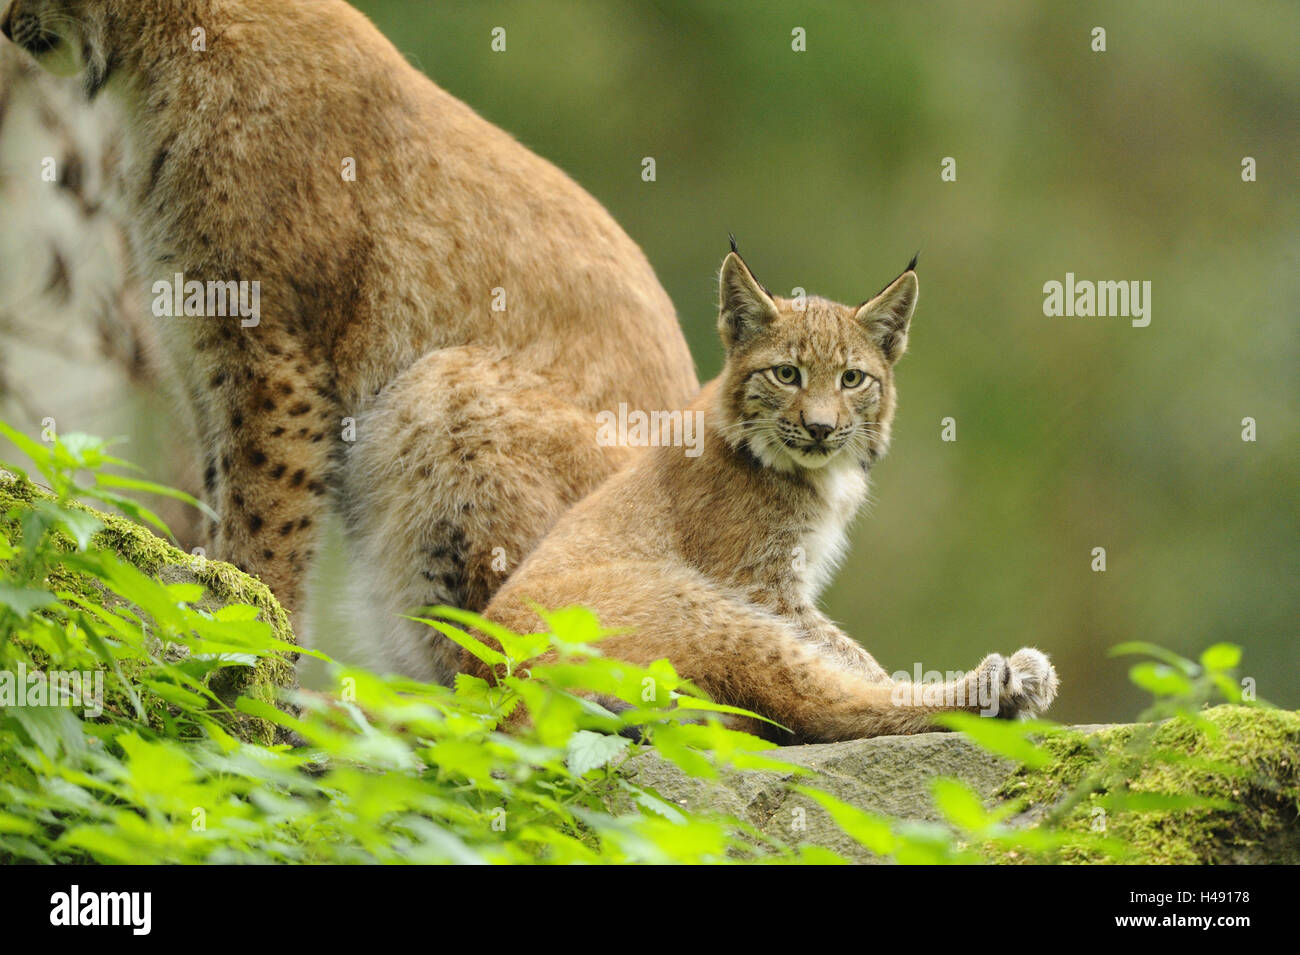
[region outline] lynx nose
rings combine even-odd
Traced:
[[[834,425],[814,422],[804,422],[804,428],[815,441],[824,441],[834,430]]]

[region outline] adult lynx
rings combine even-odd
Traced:
[[[290,610],[301,611],[320,518],[332,498],[342,509],[370,609],[368,635],[381,664],[424,678],[450,679],[457,649],[447,640],[431,645],[396,615],[433,602],[478,608],[559,515],[622,463],[622,449],[601,449],[592,439],[590,420],[601,409],[679,407],[699,386],[670,301],[638,247],[581,187],[424,77],[361,14],[340,0],[11,0],[0,15],[0,30],[58,76],[78,75],[87,96],[114,100],[125,113],[127,202],[133,251],[155,307],[185,298],[184,314],[159,319],[166,354],[200,442],[208,496],[219,515],[209,553],[261,576]],[[237,288],[241,306],[257,300],[259,315],[212,313],[215,293]]]
[[[844,552],[846,526],[866,496],[868,472],[887,448],[895,405],[894,364],[904,351],[919,285],[912,266],[869,302],[855,309],[813,297],[802,305],[770,295],[755,279],[733,247],[722,268],[719,328],[728,355],[721,377],[707,385],[689,409],[703,416],[703,452],[695,458],[668,446],[648,452],[567,513],[489,604],[484,616],[522,633],[537,629],[536,607],[593,607],[605,626],[623,631],[600,644],[604,654],[642,665],[663,657],[718,701],[749,709],[789,728],[787,732],[753,720],[748,728],[777,742],[825,741],[932,729],[935,712],[957,709],[991,712],[1006,718],[1041,713],[1056,695],[1057,675],[1044,654],[1023,648],[1008,659],[992,654],[963,679],[940,687],[893,683],[869,653],[815,608],[815,600]],[[466,671],[489,677],[488,668],[464,653]]]

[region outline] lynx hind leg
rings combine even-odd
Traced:
[[[944,712],[996,709],[996,715],[1006,717],[1042,712],[1056,691],[1056,674],[1045,656],[1035,650],[1023,649],[1008,660],[995,654],[960,679],[943,685],[874,680],[845,668],[841,661],[806,639],[799,626],[721,590],[694,571],[635,561],[616,561],[585,566],[580,573],[550,572],[534,563],[525,575],[511,579],[489,606],[488,617],[521,633],[536,629],[538,622],[531,606],[593,605],[593,595],[618,595],[615,601],[594,604],[604,626],[620,631],[601,642],[602,654],[643,666],[666,657],[679,674],[706,691],[716,701],[750,710],[786,728],[748,719],[733,722],[733,726],[780,744],[824,742],[942,730],[934,718]],[[488,679],[491,671],[466,653],[462,662],[467,671]]]
[[[707,692],[715,701],[749,710],[781,725],[748,719],[726,722],[778,744],[836,741],[874,736],[934,731],[935,706],[894,695],[898,684],[873,681],[849,670],[805,639],[797,625],[721,590],[694,571],[633,561],[586,565],[580,573],[552,572],[533,564],[525,575],[510,580],[489,607],[488,617],[521,633],[536,629],[539,624],[532,607],[594,606],[605,628],[620,631],[600,642],[601,653],[642,666],[666,657],[679,674]],[[489,679],[492,672],[466,653],[462,662],[467,671]],[[607,595],[602,603],[592,595]]]
[[[476,348],[454,348],[431,353],[402,374],[360,418],[345,475],[344,512],[351,553],[355,638],[367,659],[420,679],[450,682],[459,668],[459,648],[430,628],[399,617],[421,607],[443,604],[479,611],[564,511],[593,489],[623,462],[626,450],[597,446],[595,417],[557,399],[546,382]]]

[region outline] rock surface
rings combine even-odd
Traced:
[[[1030,771],[986,751],[960,733],[886,737],[782,749],[769,755],[816,771],[815,777],[796,780],[791,774],[757,770],[728,772],[715,780],[693,778],[651,753],[629,763],[629,777],[672,803],[696,811],[713,810],[736,816],[782,842],[822,847],[859,862],[883,862],[845,834],[816,802],[790,789],[790,782],[804,782],[868,812],[916,822],[942,822],[929,788],[937,776],[963,780],[990,808],[1014,800],[1021,806],[1012,823],[1032,827],[1096,771],[1102,785],[1084,795],[1059,824],[1063,832],[1080,834],[1079,845],[1062,847],[1057,860],[1066,862],[1203,863],[1300,863],[1300,713],[1222,705],[1202,712],[1203,726],[1179,722],[1072,727],[1073,732],[1043,742],[1053,759],[1043,770]],[[1196,795],[1233,804],[1234,808],[1193,808],[1117,811],[1108,797],[1118,793]],[[1108,806],[1106,834],[1132,851],[1132,856],[1116,861],[1086,844],[1085,833],[1097,832],[1098,806]],[[1006,854],[999,861],[1024,861]]]
[[[690,811],[712,810],[744,819],[763,833],[792,844],[803,843],[829,849],[849,859],[862,862],[881,862],[841,830],[818,803],[788,788],[791,782],[803,782],[823,790],[845,802],[871,812],[915,821],[938,822],[942,819],[931,799],[929,784],[938,776],[961,778],[987,801],[1013,776],[1017,764],[989,753],[959,733],[935,733],[913,736],[890,736],[834,743],[787,747],[769,754],[778,759],[814,770],[817,776],[798,781],[791,774],[763,771],[730,772],[715,780],[694,778],[650,752],[630,763],[629,775],[637,785],[647,786],[672,803]]]

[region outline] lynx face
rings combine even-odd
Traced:
[[[916,303],[918,284],[912,266],[875,298],[857,309],[811,296],[799,308],[794,301],[773,297],[760,285],[735,251],[726,258],[722,271],[719,328],[728,356],[722,379],[729,410],[724,432],[732,446],[745,446],[765,466],[784,471],[855,465],[867,467],[886,451],[895,402],[893,365],[905,350],[908,327]]]

